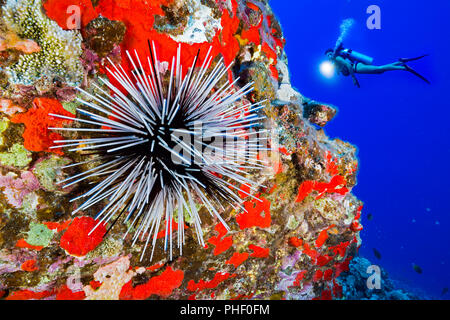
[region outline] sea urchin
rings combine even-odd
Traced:
[[[201,221],[196,203],[203,205],[212,216],[216,217],[228,228],[217,210],[227,203],[243,209],[234,187],[243,184],[250,185],[252,190],[255,183],[246,177],[247,171],[260,169],[264,166],[256,156],[261,147],[262,132],[254,129],[263,117],[256,113],[263,103],[244,103],[240,100],[252,90],[252,82],[237,90],[234,86],[237,80],[232,83],[218,84],[230,69],[220,60],[214,67],[210,67],[213,60],[209,50],[201,67],[197,66],[199,53],[195,58],[191,67],[184,75],[180,62],[181,48],[177,52],[177,57],[173,57],[169,76],[164,77],[154,46],[149,44],[150,55],[147,59],[146,72],[136,50],[134,56],[127,52],[133,71],[131,76],[121,67],[110,61],[112,68],[107,70],[122,88],[114,85],[107,80],[101,80],[111,93],[94,84],[98,94],[91,94],[82,89],[78,89],[89,98],[90,102],[78,99],[87,109],[77,108],[80,118],[51,114],[56,117],[74,120],[85,126],[49,129],[75,131],[81,134],[89,134],[88,138],[55,141],[58,147],[72,147],[70,151],[90,151],[88,160],[63,167],[73,167],[88,163],[95,164],[92,168],[69,177],[61,182],[67,187],[86,180],[95,186],[70,201],[85,200],[73,213],[87,209],[107,199],[107,203],[97,215],[98,223],[107,223],[114,217],[112,225],[124,214],[129,226],[127,233],[134,230],[133,245],[139,239],[146,242],[141,259],[152,238],[152,259],[161,222],[165,222],[165,252],[168,248],[172,260],[172,222],[174,218],[178,221],[177,242],[181,255],[184,242],[185,217],[194,225],[199,243],[204,246]],[[250,193],[241,191],[252,197]]]

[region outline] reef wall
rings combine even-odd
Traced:
[[[248,0],[119,0],[0,0],[0,169],[0,298],[7,299],[258,299],[339,299],[343,288],[335,280],[342,272],[346,271],[360,244],[359,232],[362,203],[351,194],[358,168],[355,147],[338,139],[330,140],[321,128],[336,115],[336,110],[331,106],[305,98],[291,86],[282,30],[266,1]],[[71,212],[80,203],[70,202],[79,187],[62,189],[58,183],[68,175],[60,167],[84,158],[82,153],[53,148],[53,141],[74,135],[51,131],[48,127],[75,124],[48,115],[54,113],[72,116],[78,107],[76,85],[90,92],[96,91],[94,84],[102,86],[98,79],[106,76],[107,59],[122,63],[125,70],[131,70],[124,55],[127,49],[147,53],[147,39],[154,41],[161,61],[170,61],[181,43],[183,65],[190,65],[198,50],[205,52],[212,46],[212,56],[234,64],[228,75],[230,81],[240,77],[239,84],[255,81],[255,91],[246,98],[252,103],[266,99],[270,102],[262,111],[267,117],[263,126],[271,132],[269,160],[271,164],[265,171],[253,174],[252,179],[258,182],[260,201],[247,197],[248,185],[235,186],[247,211],[237,212],[225,203],[221,215],[231,228],[229,232],[203,210],[203,230],[207,245],[200,248],[190,225],[186,223],[186,243],[182,256],[176,255],[171,262],[163,250],[164,240],[159,238],[153,259],[138,260],[144,244],[138,241],[133,247],[129,238],[121,239],[127,227],[119,222],[105,236],[106,228],[101,227],[88,234],[95,223],[95,210],[87,210],[72,217]],[[66,8],[76,4],[80,11],[79,30],[68,30],[72,17]]]

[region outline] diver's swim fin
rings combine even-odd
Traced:
[[[406,69],[405,70],[413,74],[418,77],[424,81],[429,84],[431,84],[430,81],[416,71],[412,68],[409,66],[405,64],[406,65],[404,65]]]
[[[405,71],[407,71],[413,74],[418,77],[424,81],[429,84],[431,84],[430,81],[416,71],[405,63],[415,61],[423,58],[429,55],[427,54],[421,56],[412,58],[400,58],[399,60],[403,65],[405,67]]]
[[[400,58],[399,61],[404,63],[412,61],[415,61],[423,58],[429,55],[427,54],[417,57],[413,58]]]

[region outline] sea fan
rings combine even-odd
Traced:
[[[152,259],[161,222],[165,221],[165,251],[169,250],[172,260],[172,221],[178,220],[177,243],[181,255],[185,239],[184,232],[185,221],[189,220],[195,229],[199,244],[204,246],[203,236],[198,204],[202,204],[212,216],[217,218],[228,228],[218,211],[226,202],[244,211],[235,187],[245,183],[254,191],[257,184],[245,177],[248,171],[261,169],[265,166],[257,157],[265,131],[256,129],[263,118],[257,114],[264,101],[254,104],[240,102],[252,89],[252,82],[237,90],[235,86],[237,79],[232,83],[219,84],[230,69],[220,60],[214,67],[210,67],[213,60],[209,50],[201,67],[197,67],[199,52],[195,58],[191,67],[184,75],[180,63],[181,47],[177,52],[177,57],[173,57],[169,77],[165,77],[156,55],[155,47],[149,43],[150,55],[147,59],[148,69],[146,73],[137,51],[134,57],[126,52],[133,69],[131,77],[123,68],[110,61],[112,68],[107,70],[120,85],[122,89],[106,80],[101,80],[113,94],[94,84],[98,94],[91,94],[82,89],[78,90],[90,98],[90,102],[78,99],[86,108],[77,108],[80,118],[51,114],[56,117],[74,120],[86,126],[79,127],[49,128],[56,130],[75,131],[81,134],[89,134],[88,138],[55,141],[57,147],[73,147],[69,151],[89,151],[90,159],[63,167],[68,168],[90,163],[92,168],[69,177],[62,182],[68,187],[86,180],[95,186],[70,201],[86,199],[73,213],[87,209],[106,200],[106,204],[97,215],[98,223],[107,223],[114,217],[111,227],[125,213],[124,221],[129,223],[128,232],[134,231],[133,246],[138,239],[146,242],[141,258],[152,239]],[[252,198],[251,192],[240,191]]]

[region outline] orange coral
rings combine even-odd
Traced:
[[[248,201],[244,202],[244,206],[247,211],[241,213],[236,216],[236,220],[239,225],[241,229],[250,228],[256,226],[262,228],[267,228],[271,226],[270,202],[265,198],[261,196],[260,201],[255,199]]]
[[[359,220],[361,216],[361,211],[363,207],[364,206],[360,206],[357,210],[357,214],[356,214],[354,219],[351,223],[350,228],[350,230],[354,232],[361,231],[363,228],[361,224],[360,225]]]
[[[253,251],[250,256],[252,257],[261,258],[265,258],[269,256],[270,249],[261,247],[251,244],[249,245],[249,249]]]
[[[91,217],[83,216],[74,219],[66,231],[62,236],[60,240],[60,246],[70,254],[76,256],[83,256],[97,247],[101,242],[106,231],[105,224],[100,224],[89,236],[89,234],[98,222]]]
[[[304,200],[312,191],[316,191],[320,193],[315,199],[320,199],[326,193],[336,193],[344,195],[350,191],[346,186],[346,181],[344,177],[339,175],[336,175],[331,179],[329,183],[324,182],[320,182],[307,180],[308,181],[303,181],[299,188],[297,196],[295,202],[300,202]]]
[[[53,230],[57,230],[55,231],[60,232],[64,230],[69,226],[72,221],[71,219],[70,219],[63,222],[43,222],[45,223],[42,223],[46,225],[48,229]]]
[[[349,256],[343,261],[335,264],[335,278],[339,277],[340,274],[349,270],[349,265],[350,261],[354,258],[351,256]]]
[[[311,259],[315,261],[318,258],[319,254],[317,251],[317,250],[311,248],[308,244],[309,243],[304,243],[303,246],[303,253],[304,253],[310,257]]]
[[[315,182],[313,181],[311,181],[307,180],[309,181],[304,181],[300,186],[298,192],[295,202],[300,202],[304,200],[313,190],[313,189]]]
[[[130,281],[123,286],[119,296],[121,300],[142,300],[147,298],[154,294],[158,295],[162,297],[167,297],[172,293],[174,289],[178,288],[181,284],[183,280],[184,276],[184,272],[181,270],[174,270],[170,267],[168,267],[159,275],[151,278],[147,283],[137,286],[133,288]]]
[[[66,111],[58,100],[49,98],[35,98],[33,102],[33,107],[28,110],[27,112],[16,115],[10,120],[15,123],[25,123],[25,130],[23,134],[24,141],[24,146],[27,150],[37,152],[41,151],[52,152],[62,155],[63,153],[60,148],[49,149],[53,145],[53,141],[62,139],[61,135],[49,131],[48,127],[55,127],[62,126],[63,124],[72,122],[72,120],[66,120],[57,118],[49,115],[49,113],[59,114],[70,117],[73,116],[70,112]]]
[[[21,268],[22,270],[30,272],[35,271],[39,269],[36,265],[36,261],[35,259],[32,259],[28,260],[23,263],[22,262]]]
[[[301,270],[303,271],[300,271],[297,275],[295,280],[293,284],[293,286],[300,286],[301,282],[304,278],[307,273],[307,271],[305,270]]]
[[[147,40],[149,39],[155,42],[159,60],[162,61],[171,61],[176,54],[179,43],[172,39],[169,35],[160,33],[153,27],[156,15],[163,16],[164,12],[161,8],[162,5],[167,6],[174,2],[170,0],[157,0],[149,2],[142,0],[123,0],[117,1],[101,0],[96,8],[97,13],[111,20],[119,20],[125,23],[127,30],[123,41],[121,45],[122,49],[122,61],[125,70],[131,70],[125,55],[126,49],[131,51],[135,49],[142,55],[148,54]],[[212,47],[211,56],[216,57],[219,53],[223,55],[225,64],[229,64],[236,57],[239,51],[239,44],[234,36],[238,28],[240,20],[236,17],[236,4],[233,5],[233,18],[226,10],[223,14],[221,22],[222,28],[221,32],[217,32],[211,43],[207,42],[201,43],[180,43],[183,54],[181,56],[181,64],[184,66],[190,66],[198,50],[205,53],[199,57],[199,64],[203,63],[204,55],[208,50],[211,45]],[[187,72],[187,68],[183,68],[183,72]]]
[[[23,238],[19,240],[18,240],[16,244],[17,247],[22,248],[27,248],[39,251],[43,249],[43,246],[35,246],[28,244]]]
[[[209,239],[208,242],[215,246],[214,252],[214,255],[218,255],[224,252],[229,249],[232,245],[233,241],[231,236],[230,236],[223,238],[224,235],[226,235],[227,231],[225,227],[224,227],[222,223],[220,223],[215,226],[215,231],[218,232],[218,236],[214,236]]]
[[[298,247],[302,246],[303,242],[303,240],[297,237],[290,237],[288,241],[289,245],[296,247]]]
[[[51,291],[47,291],[37,292],[29,290],[18,290],[20,291],[15,291],[11,293],[7,298],[6,296],[6,300],[23,300],[42,299],[52,295],[54,293]]]
[[[56,295],[56,300],[81,300],[85,298],[86,296],[84,292],[85,291],[81,291],[73,292],[65,283],[58,291]]]
[[[219,272],[221,273],[216,273],[216,274],[213,279],[209,281],[205,281],[202,279],[197,283],[193,280],[188,281],[187,289],[190,291],[200,291],[206,289],[210,289],[215,288],[222,282],[232,277],[234,277],[237,275],[228,273],[223,273]]]
[[[99,281],[93,280],[92,279],[89,283],[89,284],[93,290],[95,290],[99,288],[103,283]]]
[[[243,253],[235,252],[232,257],[228,260],[227,259],[226,264],[231,264],[235,266],[236,269],[240,264],[241,264],[248,259],[249,255],[249,254],[245,252]]]
[[[81,18],[80,23],[81,23],[81,27],[85,27],[91,20],[95,19],[98,15],[95,11],[93,6],[91,0],[47,0],[42,4],[45,10],[48,17],[57,22],[60,27],[64,29],[72,29],[68,27],[68,22],[71,22],[71,17],[75,13],[69,10],[71,6],[75,6],[80,9]]]
[[[329,183],[319,182],[317,182],[314,188],[314,189],[320,193],[316,198],[316,199],[320,198],[326,193],[337,193],[343,195],[344,195],[349,192],[349,190],[346,186],[346,181],[344,177],[339,175],[337,175],[332,178]]]
[[[339,244],[335,246],[331,246],[327,248],[330,250],[332,250],[335,255],[340,255],[338,256],[344,257],[347,250],[347,248],[350,244],[352,242],[348,241],[346,242],[342,242]]]
[[[320,255],[317,257],[316,264],[319,266],[324,266],[328,264],[333,258],[332,256],[326,255]]]
[[[250,185],[248,184],[242,184],[239,190],[238,189],[239,196],[243,199],[245,199],[248,195],[249,193],[250,195]]]
[[[324,280],[327,281],[331,281],[332,279],[333,274],[333,270],[332,269],[329,269],[325,270],[323,277]]]
[[[321,270],[318,270],[314,273],[313,277],[313,281],[317,281],[321,280],[323,276],[323,272]]]
[[[332,175],[336,175],[339,173],[339,169],[336,158],[333,158],[331,152],[327,151],[326,156],[326,171]]]
[[[164,264],[158,263],[159,264],[155,264],[149,267],[146,267],[147,270],[153,271],[157,270],[162,267],[164,266]]]
[[[328,238],[328,230],[336,226],[334,224],[321,231],[317,239],[316,240],[315,244],[317,248],[319,248],[325,243]]]

